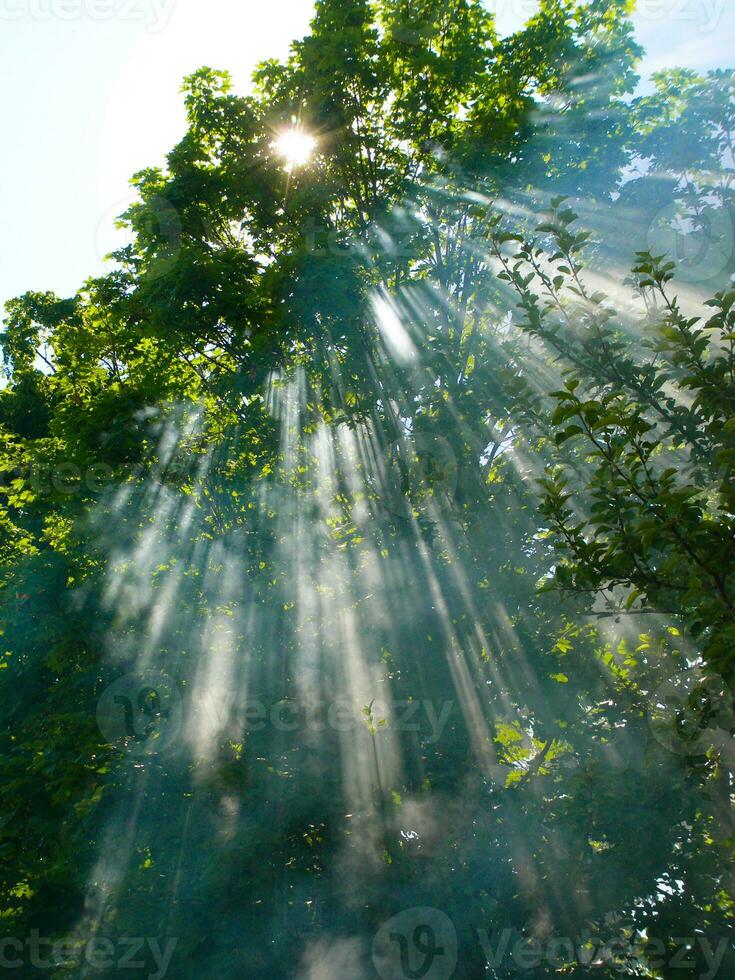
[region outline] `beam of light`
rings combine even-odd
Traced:
[[[395,302],[382,292],[378,292],[371,299],[371,303],[375,322],[389,352],[399,363],[404,364],[409,362],[417,356],[418,352],[404,323]]]

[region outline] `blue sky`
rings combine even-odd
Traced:
[[[263,58],[286,55],[290,41],[306,32],[313,7],[310,0],[127,0],[0,0],[0,120],[3,136],[0,157],[0,303],[28,289],[49,289],[70,296],[86,277],[104,270],[103,256],[121,241],[111,224],[130,199],[128,179],[137,170],[159,162],[183,132],[184,118],[179,90],[182,76],[205,64],[231,71],[239,89],[245,90],[252,67]],[[641,73],[676,64],[701,69],[732,66],[735,37],[735,3],[731,0],[640,0],[635,20],[638,37],[648,52]],[[511,31],[533,13],[537,0],[486,0],[503,32]]]

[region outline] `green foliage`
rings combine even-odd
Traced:
[[[671,290],[676,264],[644,251],[638,254],[630,284],[646,305],[637,318],[627,322],[601,292],[590,292],[584,283],[581,254],[590,236],[574,231],[575,214],[558,198],[548,220],[537,227],[538,236],[551,236],[549,268],[541,267],[538,239],[523,243],[507,276],[518,291],[528,330],[559,356],[564,366],[564,388],[553,393],[557,404],[550,421],[555,428],[554,444],[565,451],[552,461],[543,484],[546,494],[542,512],[557,535],[558,547],[564,559],[555,569],[555,582],[566,590],[599,593],[617,607],[629,609],[643,602],[658,611],[682,617],[712,667],[733,681],[734,595],[733,479],[735,291],[719,292],[705,305],[715,311],[710,317],[687,316]]]

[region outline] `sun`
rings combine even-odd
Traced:
[[[285,161],[289,171],[306,164],[310,160],[316,145],[314,137],[297,127],[293,127],[280,134],[273,144],[276,151]]]

